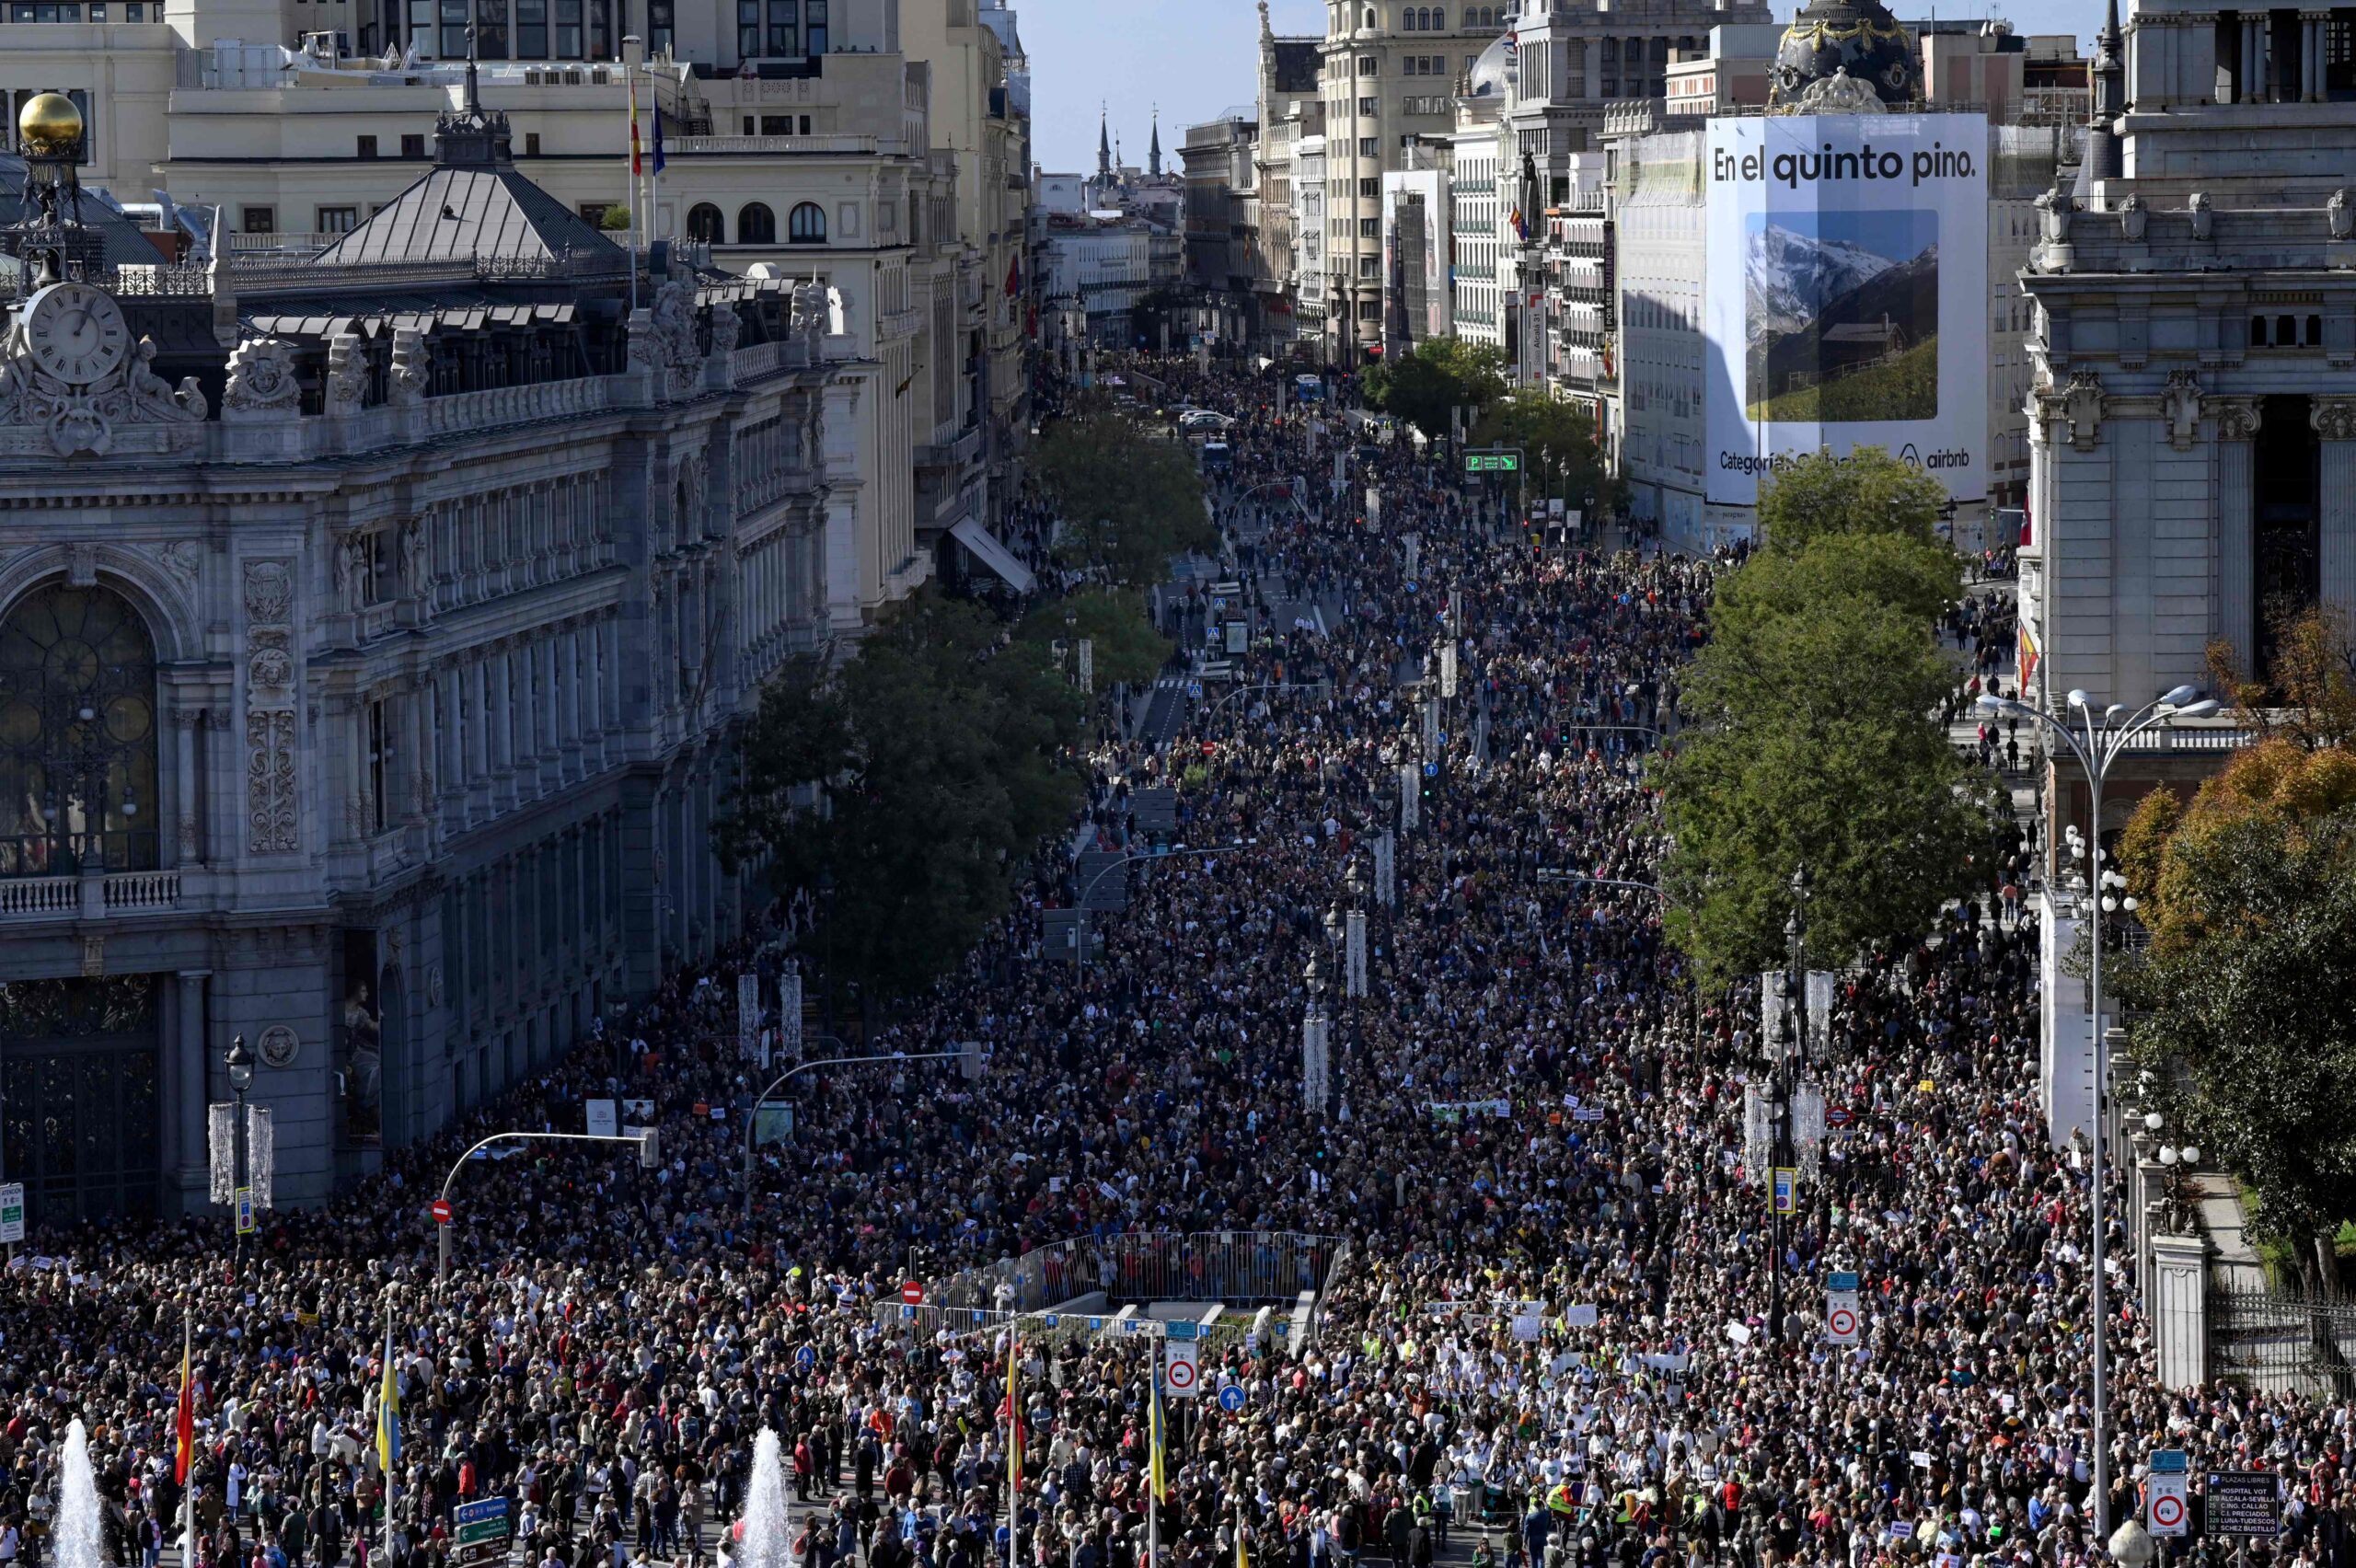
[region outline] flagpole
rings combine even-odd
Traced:
[[[1018,1379],[1019,1355],[1019,1332],[1012,1319],[1009,1322],[1007,1395],[1009,1446],[1007,1463],[1007,1512],[1009,1540],[1008,1568],[1019,1568],[1020,1476],[1022,1459],[1021,1415]]]
[[[630,306],[633,312],[639,307],[638,274],[640,241],[640,143],[636,95],[636,71],[626,65],[628,116],[627,155],[629,174]]]
[[[393,1528],[394,1497],[393,1459],[389,1445],[386,1445],[384,1458],[384,1568],[393,1568]],[[385,1343],[387,1361],[384,1378],[387,1387],[396,1386],[397,1374],[392,1366],[393,1305],[388,1292],[387,1298],[387,1324]],[[398,1418],[381,1408],[383,1396],[380,1391],[379,1432],[390,1434],[397,1430],[390,1423]]]
[[[1149,1399],[1152,1431],[1147,1481],[1148,1547],[1147,1568],[1160,1568],[1159,1511],[1166,1463],[1166,1417],[1160,1405],[1160,1356],[1150,1336],[1142,1336],[1149,1366]]]
[[[187,1471],[182,1477],[182,1568],[194,1568],[196,1560],[195,1546],[195,1513],[193,1505],[193,1452],[191,1440],[188,1456]],[[182,1400],[191,1400],[189,1380],[192,1365],[192,1306],[184,1305],[184,1343]]]

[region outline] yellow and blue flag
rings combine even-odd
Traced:
[[[389,1479],[400,1457],[399,1393],[391,1327],[388,1321],[385,1343],[382,1382],[380,1391],[376,1439],[376,1449],[383,1473]]]
[[[1151,1497],[1157,1503],[1168,1503],[1165,1456],[1164,1422],[1159,1374],[1152,1378],[1149,1400],[1149,1475]]]

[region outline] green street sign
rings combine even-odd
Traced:
[[[1472,474],[1487,473],[1519,473],[1521,458],[1518,453],[1486,453],[1473,452],[1465,455],[1465,471]]]
[[[0,1184],[0,1242],[10,1243],[21,1242],[25,1239],[24,1203],[24,1191],[22,1183]]]

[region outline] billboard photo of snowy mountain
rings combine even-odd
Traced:
[[[1938,213],[1920,209],[1890,211],[1778,211],[1746,214],[1745,263],[1748,413],[1755,421],[1832,423],[1931,420],[1938,415]]]

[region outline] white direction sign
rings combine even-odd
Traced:
[[[1196,1343],[1189,1341],[1165,1340],[1163,1350],[1163,1373],[1165,1391],[1171,1398],[1194,1398],[1199,1394],[1199,1370]]]
[[[0,1243],[14,1244],[25,1240],[24,1187],[21,1183],[0,1184]]]

